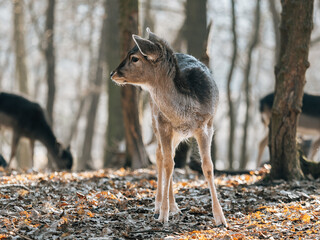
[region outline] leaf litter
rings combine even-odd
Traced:
[[[261,181],[271,167],[266,166],[258,171],[243,175],[232,176],[222,175],[215,178],[220,201],[229,225],[228,228],[216,227],[212,214],[210,194],[204,178],[194,173],[186,173],[181,170],[176,170],[174,176],[175,197],[182,213],[170,217],[169,223],[164,225],[156,221],[153,216],[154,200],[156,188],[156,173],[154,169],[145,169],[133,171],[123,169],[117,170],[106,169],[97,171],[77,172],[38,172],[26,173],[13,171],[9,172],[2,169],[0,173],[0,239],[320,239],[320,180],[287,182],[283,181],[266,182]]]

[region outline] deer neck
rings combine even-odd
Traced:
[[[187,96],[180,93],[174,83],[173,78],[169,78],[165,76],[159,76],[157,80],[157,84],[150,89],[150,94],[153,101],[157,106],[161,113],[163,113],[172,123],[175,120],[182,121],[186,118],[186,113],[191,106],[191,103]]]
[[[39,137],[39,141],[43,143],[46,147],[48,151],[52,157],[56,158],[58,157],[59,149],[59,145],[56,139],[56,138],[53,133],[49,126],[46,129],[46,131],[42,133]]]

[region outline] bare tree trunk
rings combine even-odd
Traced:
[[[145,35],[146,31],[147,26],[148,27],[152,30],[154,30],[154,24],[155,26],[153,18],[151,15],[151,6],[152,0],[149,0],[145,1],[145,12],[144,10],[145,16],[143,24],[143,27],[142,32],[143,30],[143,35]]]
[[[229,109],[229,120],[230,120],[229,124],[230,132],[228,144],[228,151],[229,169],[233,169],[234,155],[234,151],[233,153],[234,148],[235,130],[235,125],[236,125],[233,100],[232,101],[231,85],[232,79],[237,57],[238,46],[237,39],[236,25],[235,2],[234,0],[231,0],[231,4],[232,22],[231,22],[233,38],[233,52],[229,71],[227,81],[227,93]]]
[[[98,105],[102,88],[103,73],[105,73],[106,59],[106,45],[107,27],[108,21],[106,16],[107,4],[107,0],[105,0],[104,5],[105,15],[104,13],[102,27],[100,38],[98,58],[96,69],[95,78],[93,84],[93,91],[90,97],[90,102],[89,109],[87,113],[87,118],[85,134],[82,154],[80,160],[78,164],[78,169],[90,168],[90,164],[89,164],[92,159],[91,153],[92,147],[93,136],[94,136],[95,123],[97,112]]]
[[[54,37],[55,5],[55,0],[48,0],[48,5],[46,13],[45,34],[45,55],[47,67],[46,70],[48,90],[47,91],[47,103],[46,107],[50,124],[53,125],[53,117],[54,101],[56,88],[55,85],[55,56],[54,41]]]
[[[303,91],[305,83],[305,72],[309,66],[308,57],[311,31],[313,27],[313,0],[307,0],[303,1],[281,1],[282,7],[282,14],[280,30],[280,37],[281,41],[280,54],[275,70],[276,81],[274,102],[272,110],[272,118],[270,126],[270,148],[270,152],[272,169],[270,174],[273,179],[284,179],[289,180],[298,179],[302,179],[304,176],[301,170],[299,156],[297,149],[296,138],[297,122],[301,112]]]
[[[269,8],[272,15],[272,20],[274,30],[275,38],[275,62],[276,62],[279,56],[280,48],[280,33],[279,29],[280,21],[280,16],[278,11],[276,7],[276,0],[269,0]]]
[[[124,125],[121,104],[121,95],[120,93],[121,89],[108,78],[107,82],[108,104],[108,123],[106,133],[106,145],[104,155],[104,167],[113,167],[118,168],[124,166],[125,159],[121,159],[119,152],[120,150],[119,148],[120,142],[124,140],[125,136]],[[107,64],[106,68],[110,70],[115,69],[120,60],[120,48],[119,37],[120,33],[119,30],[119,26],[114,22],[117,22],[119,18],[119,0],[108,0],[106,9],[107,13],[107,39],[105,44],[107,49],[106,64]]]
[[[207,19],[206,8],[207,0],[196,1],[192,0],[187,0],[186,7],[186,32],[187,46],[187,50],[188,54],[192,55],[199,59],[203,56],[203,49],[207,49],[204,45],[207,41],[206,42]]]
[[[245,120],[243,128],[243,137],[241,149],[240,168],[241,169],[247,168],[246,167],[248,161],[247,150],[247,142],[248,128],[250,117],[249,115],[251,102],[250,101],[251,86],[250,81],[250,73],[252,61],[252,57],[253,51],[257,44],[258,44],[259,38],[260,13],[260,0],[257,0],[255,12],[255,16],[254,23],[255,23],[254,30],[251,41],[250,40],[247,59],[247,63],[245,69],[244,79],[245,83],[245,91],[246,107]]]
[[[19,87],[19,91],[27,96],[29,94],[28,83],[28,74],[26,60],[25,40],[24,27],[24,1],[20,0],[14,0],[13,3],[14,27],[14,34],[15,56],[15,62],[16,78],[18,79]],[[30,147],[28,142],[23,139],[20,142],[17,153],[17,160],[19,168],[27,168],[31,167],[32,163]]]
[[[131,166],[133,169],[142,168],[148,166],[150,163],[149,159],[142,141],[141,126],[140,126],[138,110],[138,92],[136,88],[132,86],[126,86],[121,89],[121,100],[123,112],[125,130],[126,144],[126,156],[127,166]],[[121,57],[124,58],[128,52],[133,46],[132,34],[138,32],[138,0],[119,0],[120,12],[120,35],[121,53]]]
[[[24,2],[19,0],[15,0],[13,1],[14,9],[13,7],[14,17],[14,36],[15,48],[16,76],[19,82],[19,91],[25,94],[29,94],[28,85],[28,78],[26,60],[25,40],[24,27]]]
[[[46,12],[45,32],[44,35],[44,45],[45,43],[44,51],[46,62],[46,68],[47,90],[47,100],[46,107],[49,124],[53,127],[53,117],[54,101],[56,88],[55,85],[55,60],[54,37],[54,32],[55,0],[47,0],[48,4]],[[52,162],[53,162],[52,158],[50,154],[48,154],[48,167],[52,169],[53,167]]]

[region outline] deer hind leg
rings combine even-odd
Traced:
[[[268,144],[268,133],[261,141],[259,145],[259,150],[257,160],[257,166],[260,167],[262,158],[262,155],[265,148]]]
[[[170,179],[169,194],[169,198],[170,212],[173,214],[180,213],[180,211],[174,197],[173,184],[173,178],[172,175]]]
[[[308,157],[313,160],[315,155],[316,155],[317,152],[320,146],[320,138],[317,139],[317,140],[312,143],[311,151],[310,152]]]
[[[173,215],[174,214],[180,213],[180,211],[177,204],[176,203],[174,195],[173,183],[173,179],[172,175],[170,179],[169,194],[169,199],[170,211]],[[172,159],[174,159],[176,151],[175,150],[177,146],[178,146],[180,142],[180,139],[177,135],[175,139],[174,137],[173,143],[172,154]]]
[[[11,148],[11,152],[9,162],[7,167],[9,168],[12,161],[16,154],[17,147],[20,139],[20,136],[18,132],[14,131],[13,132],[12,141]]]
[[[34,139],[30,139],[30,143],[31,153],[31,162],[32,164],[31,166],[33,169],[34,165],[34,150],[35,140]]]
[[[212,137],[213,135],[213,131],[212,126],[209,126],[199,130],[195,135],[197,141],[199,146],[200,155],[202,160],[202,167],[203,173],[208,183],[212,201],[212,209],[215,220],[217,226],[222,225],[227,226],[227,223],[221,207],[218,199],[216,189],[214,183],[214,179],[213,166],[210,153]]]

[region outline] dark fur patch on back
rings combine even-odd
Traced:
[[[178,53],[175,54],[177,60],[177,64],[179,68],[179,70],[174,78],[174,82],[177,89],[180,93],[185,94],[198,99],[200,103],[204,103],[208,101],[212,98],[213,80],[211,76],[208,68],[202,63],[193,57],[189,55]]]
[[[23,135],[30,136],[34,138],[38,138],[43,135],[44,135],[43,130],[45,130],[51,137],[55,139],[51,130],[47,122],[46,117],[41,107],[38,103],[30,101],[27,99],[21,96],[9,93],[4,92],[0,92],[0,112],[16,120],[18,124],[15,129]]]

